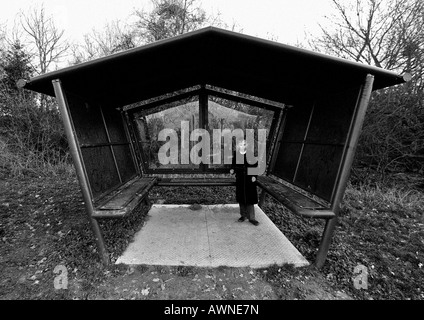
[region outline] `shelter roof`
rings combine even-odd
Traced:
[[[207,84],[275,101],[290,103],[299,96],[341,90],[362,84],[367,73],[374,75],[374,90],[406,82],[405,77],[394,72],[371,66],[325,55],[291,46],[213,27],[208,27],[199,30],[149,44],[32,78],[24,84],[24,88],[54,96],[51,80],[60,79],[66,91],[79,95],[91,101],[118,106],[122,106],[171,92],[201,84]]]

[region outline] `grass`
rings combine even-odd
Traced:
[[[389,188],[376,182],[371,185],[349,185],[346,191],[339,221],[325,265],[319,272],[325,276],[333,286],[345,291],[352,296],[358,299],[424,299],[424,232],[423,228],[424,194],[422,190],[409,189],[407,185],[392,182]],[[313,259],[318,247],[321,225],[315,221],[298,221],[297,217],[287,215],[281,216],[277,213],[272,213],[278,205],[272,202],[267,204],[268,212],[272,219],[303,254],[309,259]],[[364,265],[368,270],[368,290],[355,289],[353,285],[354,268],[359,265]]]
[[[326,263],[322,269],[281,267],[275,266],[255,272],[250,278],[263,284],[261,288],[250,295],[228,291],[230,287],[244,287],[239,282],[227,286],[225,291],[215,293],[218,298],[271,297],[268,286],[272,288],[276,299],[306,299],[311,297],[310,292],[319,292],[321,298],[328,298],[331,291],[335,295],[346,293],[355,299],[424,299],[424,233],[423,229],[424,193],[418,188],[411,188],[407,183],[408,179],[394,180],[390,182],[349,185],[346,192],[338,225],[330,249]],[[99,261],[92,233],[86,216],[78,183],[71,169],[62,169],[61,173],[11,177],[3,177],[0,186],[0,299],[69,299],[126,298],[130,297],[120,283],[124,276],[131,277],[131,272],[124,266],[103,267]],[[263,210],[307,259],[314,261],[323,228],[323,221],[301,218],[291,213],[268,196]],[[159,299],[169,297],[209,297],[192,286],[194,277],[205,273],[209,282],[201,284],[203,289],[212,284],[213,275],[233,274],[228,280],[232,284],[238,271],[221,268],[214,270],[203,270],[191,267],[168,268],[141,266],[135,271],[140,279],[150,278],[156,281],[159,274],[167,277],[160,286],[174,286],[173,295],[164,295],[159,286],[155,297]],[[155,187],[151,194],[152,201],[164,200],[168,203],[210,204],[235,202],[233,187],[197,188],[179,188]],[[147,207],[141,207],[124,220],[103,220],[101,224],[107,246],[113,262],[122,253],[134,234],[145,223]],[[53,288],[54,268],[60,264],[66,265],[72,290],[58,291]],[[368,268],[368,289],[355,289],[353,284],[354,268],[360,264]],[[150,296],[154,290],[152,281],[150,285]],[[141,294],[130,296],[145,299]],[[113,282],[115,286],[107,285]]]
[[[21,146],[17,150],[11,151],[12,148],[2,141],[1,136],[0,137],[0,177],[15,177],[28,176],[32,177],[43,176],[73,176],[75,175],[73,166],[70,163],[70,154],[62,155],[58,152],[53,155],[48,155],[47,153],[39,152]]]
[[[424,232],[423,228],[424,196],[423,191],[410,189],[407,185],[392,183],[393,186],[386,187],[377,183],[372,187],[365,185],[349,186],[346,192],[342,214],[329,261],[323,271],[336,273],[335,263],[339,263],[351,270],[357,264],[362,264],[368,268],[369,276],[369,289],[365,291],[350,290],[360,298],[389,299],[424,299],[424,293]],[[351,282],[346,274],[334,278],[338,285],[345,286]]]

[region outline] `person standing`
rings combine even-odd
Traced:
[[[254,205],[258,203],[256,176],[252,175],[248,175],[248,168],[257,166],[248,164],[246,154],[247,144],[245,140],[241,140],[236,147],[236,151],[233,153],[232,166],[229,174],[235,174],[236,178],[236,200],[239,204],[240,212],[241,217],[237,221],[242,222],[247,219],[251,223],[256,226],[260,223],[255,218],[255,210]],[[243,163],[237,163],[237,153],[240,153],[239,157],[243,159]]]

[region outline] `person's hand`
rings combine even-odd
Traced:
[[[254,177],[252,177],[252,182],[255,182],[256,180],[256,178]]]
[[[231,175],[234,174],[234,170],[232,169],[230,169],[230,173]]]

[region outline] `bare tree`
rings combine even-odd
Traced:
[[[137,44],[137,40],[134,33],[128,26],[117,20],[115,20],[106,24],[101,31],[94,29],[89,33],[84,35],[84,42],[79,45],[75,45],[71,48],[73,56],[72,64],[77,64],[86,61],[105,56],[135,47]]]
[[[55,25],[52,17],[46,15],[43,5],[39,8],[30,9],[27,13],[21,13],[21,25],[25,32],[29,37],[30,44],[34,47],[34,55],[37,61],[36,70],[37,68],[38,73],[43,74],[49,71],[49,69],[53,64],[58,62],[66,53],[70,45],[63,39],[64,30],[59,30]]]
[[[203,26],[207,21],[206,12],[196,4],[197,0],[152,0],[154,8],[151,12],[146,12],[142,10],[136,10],[135,14],[138,18],[136,25],[139,35],[148,43],[178,35],[195,30]]]
[[[1,25],[0,26],[0,58],[2,62],[4,60],[5,48],[5,38],[6,40],[5,34],[6,34],[5,30],[5,26]],[[2,67],[3,63],[0,63],[0,82],[6,75],[6,73],[3,66]]]
[[[424,4],[423,0],[352,0],[348,1],[332,0],[336,12],[328,17],[330,28],[320,26],[323,34],[320,38],[311,40],[310,44],[314,49],[356,61],[400,72],[409,72],[414,74],[416,80],[422,79],[423,71],[424,30],[423,26]]]
[[[4,50],[5,46],[6,38],[6,26],[0,24],[0,51]]]
[[[221,20],[219,13],[207,16],[205,12],[197,3],[198,0],[152,0],[153,7],[152,11],[136,10],[132,15],[136,20],[135,24],[130,24],[117,20],[107,23],[102,30],[93,29],[90,33],[84,35],[84,39],[82,44],[76,44],[71,47],[73,58],[72,64],[77,64],[86,61],[105,56],[141,45],[163,39],[195,30],[207,24],[233,30],[237,28],[235,21],[232,26],[229,26]]]

